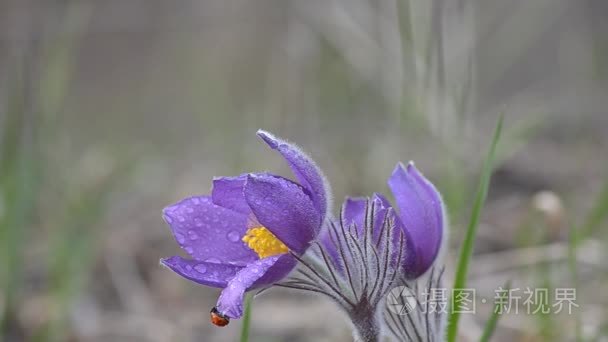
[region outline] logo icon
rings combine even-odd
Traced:
[[[400,315],[406,315],[415,310],[417,306],[417,302],[416,295],[411,289],[405,286],[396,287],[389,291],[386,297],[386,304],[389,311],[395,314]]]

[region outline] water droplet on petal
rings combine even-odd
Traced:
[[[196,232],[192,230],[191,229],[188,233],[190,239],[193,240],[197,240],[198,238],[198,236]]]
[[[206,273],[207,269],[207,267],[203,264],[199,264],[195,266],[194,269],[198,272],[202,274]]]
[[[230,231],[227,235],[228,240],[230,240],[232,242],[238,242],[240,239],[240,234],[236,231],[232,230],[234,231]]]
[[[192,203],[196,205],[199,205],[200,203],[200,199],[196,197],[192,198]]]
[[[191,247],[186,247],[185,250],[188,254],[192,254],[193,252],[193,248]]]

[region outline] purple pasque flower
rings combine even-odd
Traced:
[[[406,166],[399,163],[388,180],[388,184],[395,198],[397,209],[382,195],[376,193],[370,198],[347,198],[343,204],[339,219],[331,221],[323,231],[315,245],[304,258],[296,257],[304,267],[279,286],[307,290],[327,295],[339,304],[351,319],[356,330],[358,339],[364,341],[375,341],[387,323],[379,319],[382,300],[391,289],[400,286],[410,287],[416,284],[428,272],[429,283],[438,284],[441,278],[428,271],[436,261],[445,238],[447,221],[441,196],[432,184],[410,163]],[[437,336],[441,334],[442,324],[440,319],[433,319],[436,328],[427,330]]]
[[[244,293],[252,289],[268,287],[286,277],[297,263],[293,255],[302,255],[317,236],[329,210],[330,190],[321,171],[312,160],[297,147],[262,130],[256,133],[273,149],[278,151],[288,163],[298,182],[268,173],[249,173],[234,177],[215,177],[211,194],[186,198],[164,209],[162,215],[170,227],[177,242],[192,257],[187,259],[177,256],[162,259],[161,263],[180,275],[196,283],[213,287],[223,288],[216,307],[212,311],[212,320],[217,319],[225,325],[230,318],[242,317]]]

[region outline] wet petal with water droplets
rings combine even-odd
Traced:
[[[271,232],[284,244],[290,249],[298,253],[303,253],[315,237],[321,225],[322,216],[314,207],[310,198],[301,186],[284,178],[267,175],[250,174],[245,187],[245,197],[258,221]]]
[[[258,288],[274,284],[282,279],[292,270],[296,263],[295,259],[289,254],[277,255],[258,260],[248,265],[242,269],[230,280],[218,299],[217,308],[219,312],[231,318],[240,318],[243,313],[243,301],[245,292],[254,288]]]
[[[277,150],[284,157],[300,184],[310,192],[310,196],[313,202],[315,207],[319,212],[323,220],[330,210],[330,205],[331,189],[322,172],[312,159],[302,151],[295,145],[276,137],[270,133],[262,130],[258,130],[257,134],[261,138],[273,149]]]
[[[176,240],[182,248],[196,260],[204,261],[210,258],[217,258],[225,262],[232,262],[244,265],[257,259],[257,255],[246,246],[241,240],[247,230],[247,216],[229,209],[213,204],[208,196],[199,196],[185,199],[164,209],[163,216],[166,222],[170,225]]]
[[[222,288],[226,286],[231,278],[244,267],[232,264],[226,264],[185,259],[178,256],[174,256],[165,259],[161,259],[161,264],[169,268],[185,278],[200,284],[215,287]]]

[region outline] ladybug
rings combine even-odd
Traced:
[[[210,321],[215,325],[221,327],[227,326],[228,325],[230,321],[229,317],[226,316],[222,314],[218,311],[217,307],[213,307],[210,312]]]

